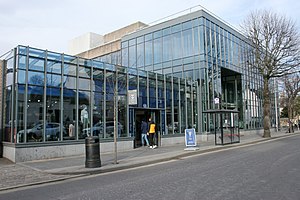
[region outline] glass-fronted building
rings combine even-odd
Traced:
[[[16,162],[28,160],[84,154],[84,140],[86,136],[92,135],[101,137],[101,151],[112,151],[113,147],[114,126],[117,122],[117,135],[121,150],[138,147],[141,143],[140,128],[140,122],[151,117],[157,124],[158,140],[160,144],[169,141],[176,143],[183,142],[183,136],[185,128],[195,128],[197,134],[208,134],[216,129],[220,119],[212,116],[208,110],[229,110],[238,111],[239,121],[237,125],[241,130],[258,129],[262,127],[262,79],[257,69],[250,67],[249,63],[254,59],[250,52],[251,47],[246,41],[245,37],[226,24],[204,11],[200,10],[177,18],[154,25],[124,36],[121,40],[121,50],[89,59],[22,46],[16,47],[3,57],[2,68],[3,78],[2,85],[2,133],[3,155]],[[233,115],[228,115],[224,123],[228,122]]]
[[[203,111],[213,109],[230,109],[239,111],[239,128],[246,130],[257,129],[262,127],[263,107],[263,80],[257,68],[251,67],[255,57],[251,53],[251,46],[243,35],[222,21],[203,10],[200,10],[177,18],[147,27],[139,31],[129,34],[122,38],[121,49],[121,65],[129,67],[171,76],[190,79],[197,82],[200,89],[200,99],[199,103],[201,116],[201,132],[209,132],[211,128],[215,123],[211,116],[203,113]],[[276,113],[275,108],[276,108],[274,98],[271,98],[272,106],[271,112]],[[174,123],[167,111],[166,124]],[[274,113],[272,120],[271,124],[275,126],[276,121]],[[97,59],[106,59],[107,55],[98,57]],[[220,103],[214,103],[217,98]]]
[[[109,142],[113,140],[114,132],[114,122],[117,121],[117,136],[121,141],[131,141],[130,148],[140,146],[140,122],[151,117],[157,124],[159,135],[176,134],[183,133],[184,129],[195,124],[194,117],[197,113],[196,107],[196,85],[193,81],[146,71],[140,69],[123,67],[94,60],[89,60],[63,54],[22,46],[18,46],[6,55],[3,66],[4,71],[3,102],[3,143],[14,149],[36,146],[61,145],[84,143],[85,136],[99,136],[102,142]],[[172,106],[174,114],[172,114],[173,121],[181,121],[180,125],[166,125],[166,111]],[[23,159],[18,157],[17,161]]]

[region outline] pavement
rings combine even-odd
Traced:
[[[0,191],[2,191],[46,183],[55,182],[87,175],[104,173],[133,168],[182,158],[188,156],[232,148],[234,147],[247,145],[283,137],[289,137],[300,133],[298,130],[294,133],[286,133],[286,131],[282,131],[277,132],[273,131],[271,134],[272,138],[263,138],[262,135],[257,133],[253,134],[241,134],[240,143],[225,145],[215,145],[213,140],[199,143],[196,149],[187,150],[183,143],[172,146],[161,146],[155,149],[151,149],[148,147],[142,147],[122,152],[117,152],[117,164],[115,164],[115,153],[100,153],[101,167],[93,168],[85,168],[85,155],[52,159],[34,161],[18,163],[13,163],[4,158],[0,158]]]

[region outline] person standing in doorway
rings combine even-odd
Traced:
[[[141,127],[141,139],[142,145],[143,147],[145,143],[144,142],[145,139],[147,146],[149,146],[148,135],[147,136],[148,129],[148,125],[145,120],[142,120]]]
[[[154,122],[153,122],[151,118],[149,118],[148,132],[150,143],[150,148],[154,149],[158,147],[157,146],[155,143],[155,136],[156,130],[155,132],[156,126]]]

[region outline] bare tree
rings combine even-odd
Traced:
[[[113,93],[113,112],[114,128],[114,132],[113,136],[114,140],[114,164],[118,164],[117,153],[117,141],[118,135],[121,131],[119,125],[118,121],[119,121],[118,117],[119,103],[121,98],[120,93],[122,91],[126,90],[127,81],[125,72],[122,73],[122,69],[124,68],[117,65],[115,66],[115,70],[114,74],[113,72],[108,76],[106,80],[108,84],[107,85],[109,86],[108,90],[112,93]]]
[[[254,61],[248,63],[257,67],[263,78],[263,113],[264,117],[263,121],[264,131],[263,137],[271,137],[270,130],[270,97],[269,82],[271,78],[281,77],[286,74],[293,73],[300,64],[300,38],[294,23],[292,20],[266,10],[252,12],[245,20],[241,26],[244,33],[249,40],[252,47],[251,53],[254,55]]]
[[[294,119],[294,113],[295,101],[297,96],[300,91],[300,79],[299,74],[290,74],[292,75],[287,75],[283,77],[284,89],[285,89],[286,97],[286,103],[288,110],[289,128],[289,132],[294,132],[293,128],[292,119]]]

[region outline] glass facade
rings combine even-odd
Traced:
[[[18,46],[10,58],[8,58],[4,67],[6,84],[4,88],[4,122],[5,126],[4,135],[4,141],[15,143],[33,143],[71,141],[81,140],[90,135],[96,135],[105,140],[112,140],[114,133],[114,122],[117,122],[118,138],[127,138],[134,137],[138,132],[135,127],[131,128],[129,126],[134,121],[129,116],[130,111],[141,108],[155,112],[156,116],[159,121],[161,135],[181,133],[171,123],[180,119],[181,132],[194,120],[186,118],[184,114],[179,115],[179,111],[191,110],[192,103],[186,104],[186,97],[190,95],[194,89],[193,82],[175,77],[171,77],[134,68],[125,68],[118,65],[109,64],[96,60],[89,60],[67,55],[22,46]],[[137,103],[129,105],[128,100],[128,91],[137,91]],[[165,116],[168,116],[169,128],[165,130]],[[169,116],[174,116],[173,112],[176,112],[175,118]]]
[[[117,135],[119,139],[135,139],[139,133],[138,126],[139,121],[145,116],[155,118],[159,129],[159,135],[164,136],[183,134],[186,128],[195,128],[198,134],[209,133],[219,121],[206,111],[219,109],[234,110],[239,112],[239,128],[245,130],[262,128],[263,104],[262,100],[263,80],[256,68],[251,67],[254,57],[251,53],[251,47],[242,35],[225,24],[201,10],[175,19],[151,26],[122,37],[120,50],[91,60],[22,46],[18,46],[5,61],[3,97],[4,102],[3,109],[4,141],[15,143],[40,143],[47,142],[76,141],[84,139],[87,135],[97,135],[104,141],[113,141],[115,123],[117,123]],[[273,100],[271,113],[274,113],[274,104]],[[273,117],[271,121],[273,125],[276,121]]]
[[[243,35],[234,30],[227,25],[201,10],[169,21],[158,24],[126,36],[122,38],[122,51],[127,53],[122,55],[122,65],[153,72],[192,80],[198,82],[200,96],[202,104],[198,104],[198,109],[203,111],[213,109],[230,109],[239,111],[240,129],[253,129],[262,128],[262,118],[263,114],[262,105],[262,95],[263,81],[256,68],[250,67],[249,63],[253,61],[254,57],[250,54],[251,46],[247,43]],[[170,116],[167,109],[166,116],[167,124],[173,118],[172,124],[177,124],[181,131],[186,127],[182,125],[183,121],[187,125],[186,121],[187,113],[193,108],[191,98],[188,99],[180,93],[172,93],[174,116]],[[214,123],[210,118],[209,114],[202,114],[202,132],[210,132],[210,124]],[[138,38],[143,38],[136,44],[130,42]],[[179,105],[179,101],[183,102],[186,106],[183,108]],[[184,91],[180,89],[183,84],[178,84],[178,91]],[[218,104],[213,101],[217,98],[220,100]],[[142,63],[138,65],[133,65],[130,63]],[[171,96],[167,90],[167,97]],[[194,116],[193,120],[197,121]]]

